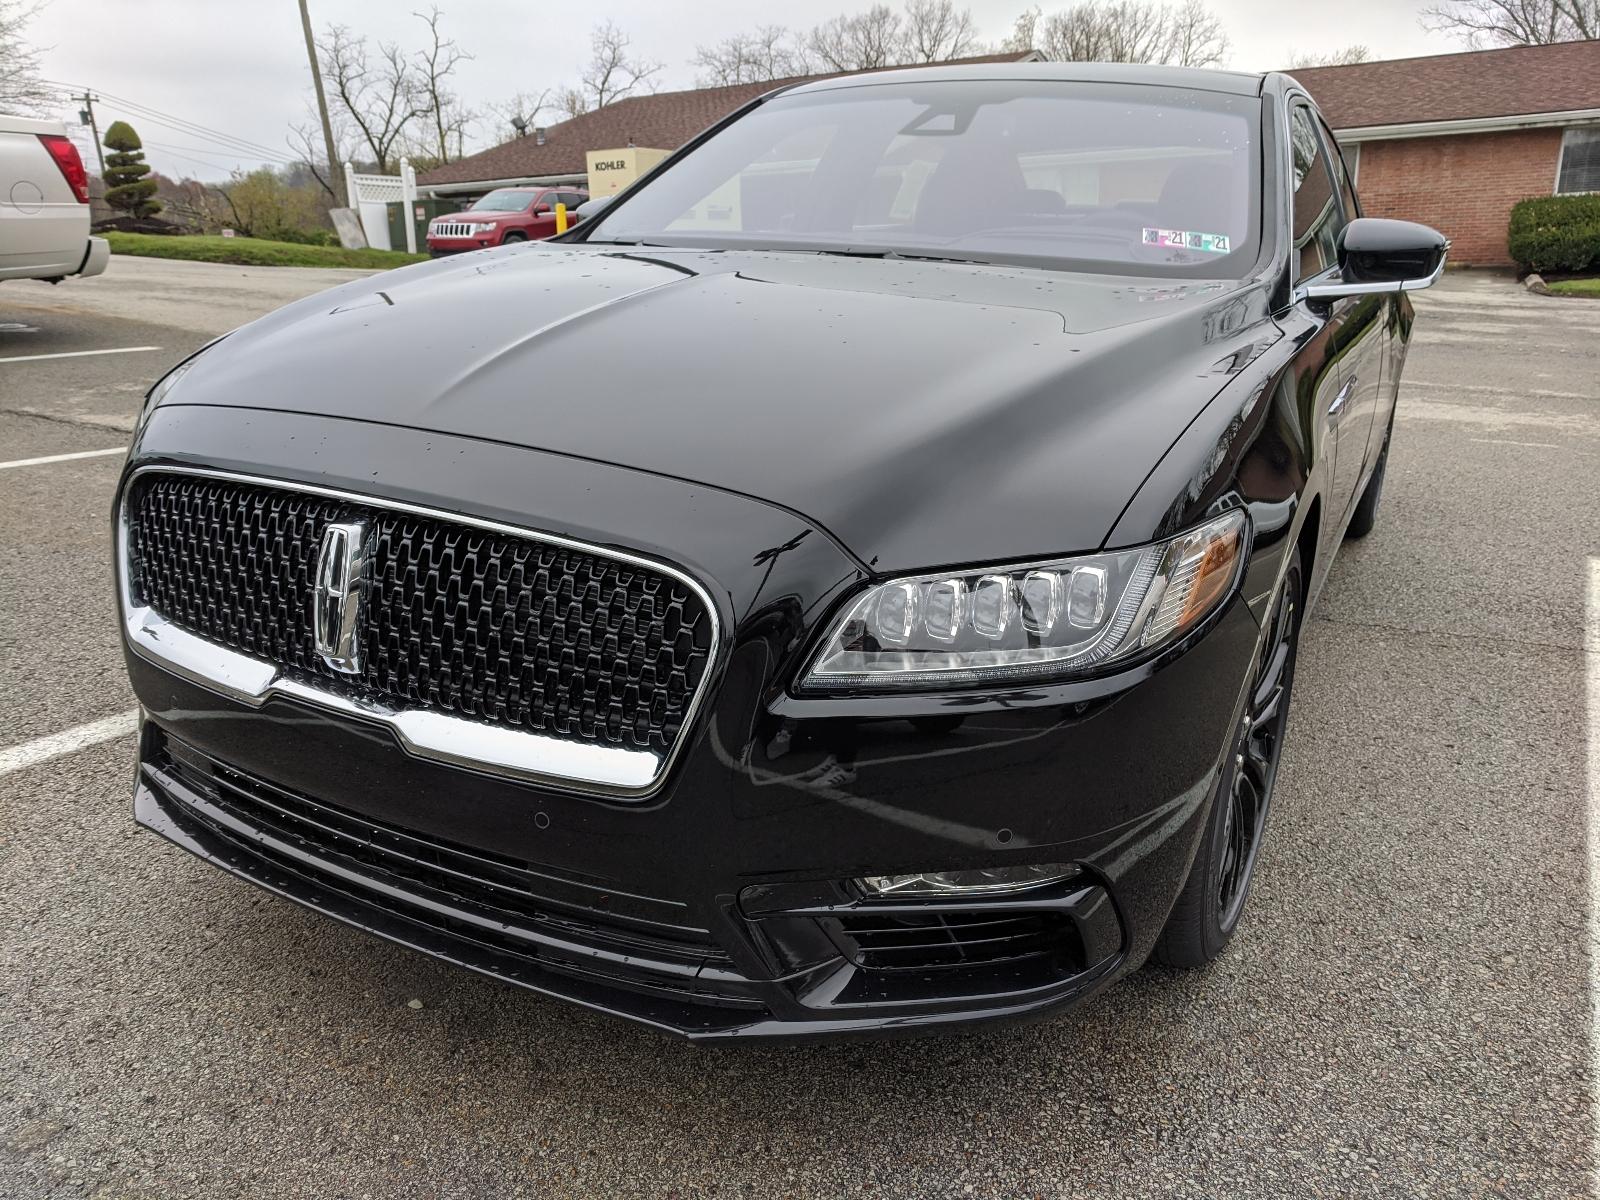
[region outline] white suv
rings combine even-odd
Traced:
[[[90,218],[87,175],[78,152],[61,123],[0,115],[0,280],[30,278],[58,282],[65,277],[98,275],[106,269],[110,247],[104,239],[89,236]]]

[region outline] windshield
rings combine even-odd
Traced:
[[[522,211],[529,207],[533,199],[533,194],[523,191],[501,189],[489,193],[475,203],[469,211],[482,212],[501,212]]]
[[[598,218],[586,241],[832,250],[1055,265],[1120,274],[1238,277],[1255,261],[1259,222],[1258,99],[1168,87],[1033,81],[983,81],[877,84],[778,96],[729,126]]]

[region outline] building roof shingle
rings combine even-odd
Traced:
[[[626,97],[602,108],[549,127],[541,146],[532,133],[417,175],[423,186],[482,181],[584,175],[587,152],[635,146],[673,150],[744,104],[776,88],[824,75]],[[1024,61],[1036,55],[1029,51],[953,60],[960,64],[1006,63]]]
[[[1600,109],[1600,39],[1539,46],[1517,47],[1289,71],[1311,94],[1334,130]]]

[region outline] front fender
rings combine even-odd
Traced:
[[[1306,520],[1320,508],[1313,502],[1325,490],[1330,469],[1330,446],[1316,400],[1322,380],[1297,352],[1305,340],[1292,329],[1283,329],[1284,337],[1266,333],[1256,345],[1254,358],[1231,367],[1232,378],[1180,436],[1129,503],[1106,540],[1108,548],[1136,545],[1170,536],[1207,518],[1232,498],[1243,502],[1251,513],[1253,529],[1252,555],[1243,585],[1245,597],[1258,618],[1263,614],[1287,561],[1287,551],[1300,541]],[[1319,546],[1323,531],[1313,530]]]

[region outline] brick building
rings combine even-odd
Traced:
[[[1600,41],[1593,40],[1300,70],[1292,73],[1318,101],[1343,146],[1367,215],[1401,217],[1433,225],[1452,239],[1451,261],[1459,265],[1509,266],[1506,238],[1510,208],[1519,199],[1560,193],[1600,191]]]

